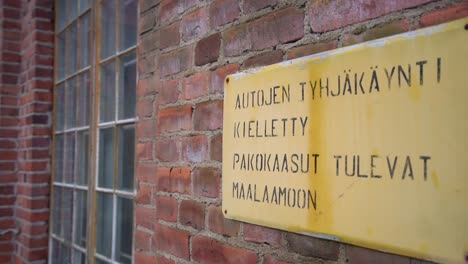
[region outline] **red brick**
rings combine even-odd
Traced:
[[[244,222],[243,227],[244,240],[259,243],[266,243],[272,246],[277,247],[281,246],[281,232],[278,230],[273,229],[261,226],[245,223]]]
[[[149,205],[151,202],[151,196],[152,198],[151,191],[151,186],[146,184],[139,183],[139,188],[136,195],[135,200],[136,203],[140,204],[144,204]]]
[[[159,76],[155,75],[151,75],[146,78],[138,80],[137,91],[137,96],[140,97],[148,95],[155,94],[159,89],[159,85],[158,87],[159,81]]]
[[[180,21],[178,21],[166,26],[161,28],[159,36],[160,36],[160,48],[163,49],[174,46],[178,45],[180,41],[180,34],[179,30],[180,26]]]
[[[270,255],[268,255],[264,257],[264,261],[263,264],[291,264],[294,262],[291,262],[280,260]]]
[[[144,54],[152,51],[161,47],[161,44],[164,40],[164,38],[161,38],[160,31],[150,31],[152,32],[148,32],[140,37],[140,40],[138,44],[138,50],[139,54]]]
[[[220,26],[224,25],[237,19],[240,13],[239,2],[238,0],[216,0],[211,3],[209,10],[210,16],[210,24],[211,28],[216,28]]]
[[[286,233],[286,239],[289,245],[289,249],[292,251],[307,257],[314,257],[329,260],[337,260],[339,253],[339,243],[335,241],[328,240],[302,235],[291,233]]]
[[[146,254],[148,253],[142,252],[134,251],[134,262],[137,263],[157,263],[156,261],[156,257],[151,255]]]
[[[194,129],[200,131],[213,130],[222,128],[223,120],[223,101],[219,100],[220,101],[209,101],[200,103],[195,106],[194,114]]]
[[[283,60],[283,51],[279,50],[275,50],[256,55],[251,57],[245,60],[244,65],[245,68],[249,68],[263,66],[272,64],[280,62]]]
[[[221,207],[213,205],[208,207],[208,227],[210,231],[223,235],[228,236],[238,236],[240,228],[240,223],[236,221],[225,218]]]
[[[15,214],[16,212],[16,217],[30,222],[43,221],[47,221],[49,218],[49,212],[47,211],[35,212],[28,210],[23,209],[19,207],[16,207]]]
[[[190,40],[204,35],[209,29],[207,17],[208,17],[207,10],[204,8],[200,8],[193,11],[183,16],[181,24],[181,28],[182,38],[185,42]]]
[[[381,38],[405,32],[409,30],[409,22],[405,19],[403,20],[399,20],[388,24],[380,25],[374,28],[368,30],[360,34],[354,35],[356,34],[345,34],[342,39],[342,45],[345,46],[372,40]]]
[[[155,11],[151,11],[149,12],[148,12],[143,15],[141,15],[138,22],[139,22],[139,33],[141,34],[146,32],[152,29],[155,25],[155,20],[156,16],[154,12]]]
[[[155,53],[146,53],[140,57],[138,65],[139,73],[142,76],[155,72],[156,68],[157,68],[156,65],[157,54]]]
[[[162,109],[159,111],[158,124],[158,129],[162,132],[170,132],[186,130],[190,130],[192,127],[192,105],[182,105],[184,106],[179,106]]]
[[[160,22],[164,24],[173,20],[174,19],[186,9],[185,6],[185,0],[163,0],[160,5],[158,18]]]
[[[278,44],[291,42],[301,38],[304,36],[304,14],[302,10],[293,7],[289,7],[281,10],[275,11],[265,16],[246,24],[242,24],[232,29],[225,31],[223,36],[224,42],[223,50],[225,56],[236,56],[241,54],[245,51],[252,50],[260,50],[278,45]]]
[[[187,137],[182,139],[182,157],[184,161],[193,162],[200,162],[204,161],[208,159],[208,142],[206,136],[202,135]]]
[[[451,6],[447,8],[436,10],[422,15],[420,21],[421,26],[430,26],[453,20],[460,18],[467,17],[468,15],[468,1],[460,4]]]
[[[189,260],[189,234],[187,231],[179,230],[174,228],[158,225],[155,231],[156,249],[173,255],[186,260]]]
[[[244,0],[243,3],[243,9],[245,14],[249,13],[254,12],[267,7],[276,5],[278,2],[278,0]]]
[[[410,258],[402,256],[386,253],[364,248],[354,246],[350,245],[346,245],[346,258],[347,262],[351,264],[356,263],[371,263],[392,264],[410,264]]]
[[[136,136],[139,138],[149,138],[154,136],[155,134],[156,128],[156,124],[155,120],[149,119],[142,119],[144,120],[139,120],[136,124]]]
[[[138,250],[142,250],[146,251],[150,250],[150,248],[151,234],[145,231],[138,229],[136,229],[134,233],[135,245],[135,249]]]
[[[195,195],[207,197],[212,198],[217,198],[219,195],[220,183],[221,173],[219,169],[207,167],[199,167],[194,169],[192,173],[193,183],[193,191]]]
[[[156,164],[152,163],[137,163],[136,172],[137,178],[140,182],[155,183],[156,181],[156,171],[157,167]]]
[[[150,229],[154,228],[153,227],[153,225],[156,221],[156,209],[152,208],[145,207],[137,205],[136,204],[135,211],[135,218],[136,224],[137,226],[141,226]]]
[[[182,89],[182,95],[183,99],[188,100],[207,95],[208,91],[208,78],[209,72],[198,72],[184,79]]]
[[[148,98],[150,99],[144,99],[137,101],[137,106],[136,104],[138,118],[139,117],[142,118],[148,117],[152,117],[154,109],[153,111],[153,108],[154,102],[152,98]]]
[[[168,80],[162,81],[159,90],[158,104],[162,105],[171,103],[175,103],[178,99],[179,95],[178,87],[179,83],[179,80],[175,79],[173,80]]]
[[[210,145],[210,158],[211,160],[222,161],[222,134],[216,134],[211,138]]]
[[[166,221],[175,222],[177,219],[177,201],[176,199],[172,197],[156,195],[155,200],[157,212],[157,219],[165,220]]]
[[[163,256],[158,255],[157,257],[156,255],[156,263],[159,264],[175,264],[175,261],[167,258]]]
[[[195,51],[195,65],[199,66],[203,65],[217,61],[220,53],[221,35],[220,33],[216,33],[201,40],[196,44]]]
[[[238,64],[228,64],[218,68],[211,72],[210,77],[210,92],[211,94],[222,93],[224,92],[224,82],[227,75],[235,73],[235,72],[239,71],[240,65]]]
[[[403,1],[395,0],[387,1],[383,4],[375,0],[360,0],[356,1],[340,0],[335,1],[314,1],[310,6],[309,12],[310,26],[314,32],[323,32],[332,30],[356,23],[371,19],[393,12],[417,6],[432,1],[430,0],[411,0]]]
[[[155,148],[156,157],[158,160],[166,162],[174,162],[179,160],[179,145],[176,140],[176,139],[172,138],[169,138],[165,139],[161,139],[156,142],[156,150]]]
[[[186,167],[180,167],[176,168],[158,168],[157,173],[157,190],[161,191],[182,193],[189,194],[190,192],[190,168]]]
[[[249,250],[228,245],[222,243],[212,238],[207,237],[203,236],[194,236],[192,239],[192,256],[194,260],[201,263],[210,264],[224,263],[228,264],[251,263],[257,263],[257,255],[253,252]]]
[[[160,55],[159,60],[159,71],[162,76],[166,76],[175,74],[186,70],[190,68],[193,62],[192,46],[186,46],[181,48],[180,48],[170,52]]]
[[[330,50],[335,49],[337,48],[337,44],[336,41],[327,41],[329,42],[313,43],[293,48],[289,50],[287,54],[287,58],[288,60],[297,58],[314,54]]]
[[[180,204],[179,211],[179,220],[182,225],[190,226],[196,229],[200,229],[200,230],[204,228],[205,216],[205,206],[198,202],[190,200],[183,200]]]

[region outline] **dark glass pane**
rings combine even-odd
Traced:
[[[75,216],[74,218],[75,234],[74,242],[78,245],[84,248],[86,247],[86,230],[87,208],[87,192],[80,190],[75,190]]]
[[[65,40],[65,34],[64,32],[58,35],[57,36],[57,69],[56,67],[57,75],[57,79],[60,80],[64,78],[65,76],[65,45],[66,47]]]
[[[65,98],[65,92],[64,83],[61,84],[57,86],[56,85],[55,91],[56,95],[55,96],[55,129],[56,131],[60,131],[64,129],[64,123],[65,115],[64,110],[65,104],[64,106]]]
[[[74,175],[74,169],[75,147],[75,134],[73,133],[69,133],[65,134],[65,144],[64,165],[64,182],[69,183],[73,183]]]
[[[80,37],[79,42],[80,40],[79,53],[79,60],[80,68],[83,68],[89,66],[90,62],[90,38],[91,34],[90,21],[90,12],[88,12],[80,18],[79,23]]]
[[[116,242],[116,260],[122,263],[131,263],[132,257],[133,219],[133,200],[121,197],[117,197],[117,205]]]
[[[79,76],[78,103],[78,126],[85,126],[89,125],[89,109],[90,91],[89,93],[90,85],[89,72],[87,71],[85,72]]]
[[[99,158],[98,185],[99,187],[108,188],[113,188],[114,163],[114,132],[113,128],[107,128],[105,129],[101,129],[99,134]]]
[[[55,155],[54,164],[54,181],[57,182],[62,182],[63,180],[63,164],[64,158],[63,160],[64,150],[64,140],[63,135],[56,135],[55,138],[55,152],[54,157]]]
[[[96,252],[111,259],[112,243],[113,239],[112,234],[113,207],[113,197],[111,194],[99,193],[97,195],[96,225]]]
[[[79,185],[87,185],[88,179],[88,161],[89,157],[88,148],[88,142],[89,138],[87,130],[85,131],[81,131],[77,132],[77,148],[76,167],[77,171],[76,176],[75,183]]]
[[[66,71],[67,75],[73,74],[77,69],[76,65],[77,63],[77,26],[75,21],[66,31],[67,33],[67,39],[66,52],[65,57],[66,55]]]
[[[125,126],[120,126],[118,129],[118,188],[122,190],[133,191],[134,161],[135,139],[134,125],[127,125]]]
[[[132,46],[136,45],[137,29],[137,0],[120,0],[120,15],[119,28],[120,32],[119,48],[121,51],[126,49]]]
[[[120,70],[119,93],[119,119],[126,119],[135,117],[136,108],[135,103],[136,105],[136,55],[133,53],[124,57],[123,57],[120,63]]]
[[[101,7],[101,36],[100,55],[101,59],[107,58],[111,55],[115,54],[115,32],[116,34],[115,25],[116,21],[115,14],[115,6],[116,0],[102,0]]]
[[[55,186],[53,190],[53,198],[52,219],[52,233],[58,236],[61,236],[61,224],[62,226],[61,208],[63,207],[62,202],[62,187]]]
[[[115,120],[115,63],[111,62],[106,64],[101,67],[101,71],[100,100],[100,122],[106,122],[110,121]]]
[[[58,0],[57,3],[57,29],[60,30],[65,26],[67,18],[66,9],[66,0]]]
[[[62,190],[63,203],[62,210],[62,236],[66,241],[70,241],[71,242],[72,237],[72,233],[73,211],[73,189],[64,187]]]
[[[86,259],[85,254],[84,254],[81,252],[77,250],[73,250],[73,264],[84,264],[86,263]]]
[[[77,94],[76,90],[76,78],[72,78],[67,81],[66,90],[66,119],[65,128],[72,128],[76,127],[76,116],[77,112],[76,105]]]

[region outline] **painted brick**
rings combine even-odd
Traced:
[[[177,201],[176,199],[172,197],[156,195],[155,200],[156,207],[157,213],[157,219],[165,220],[166,221],[175,222],[177,219]]]
[[[202,135],[195,136],[187,137],[182,139],[182,156],[183,160],[190,162],[199,162],[204,161],[208,159],[208,142],[206,136]]]
[[[223,101],[219,100],[220,101],[213,101],[203,102],[196,105],[194,111],[193,115],[194,129],[200,131],[213,130],[217,129],[222,128],[223,120]]]
[[[193,188],[193,192],[195,195],[207,197],[212,198],[217,198],[219,195],[221,173],[219,169],[207,167],[199,167],[192,170]]]
[[[155,148],[156,158],[161,161],[168,162],[174,162],[179,160],[179,145],[175,139],[171,138],[166,138],[168,139],[160,139],[156,141]]]
[[[159,111],[158,122],[158,127],[159,131],[164,132],[171,132],[185,130],[190,130],[192,127],[192,105],[182,105],[184,106],[179,106],[162,109]]]
[[[220,26],[224,25],[237,19],[240,13],[239,2],[238,0],[216,0],[211,3],[209,10],[210,16],[210,24],[211,28],[216,28]]]
[[[180,202],[179,213],[179,220],[182,225],[190,226],[196,229],[203,229],[205,222],[205,206],[198,202],[190,200],[184,200]]]
[[[351,264],[356,263],[376,263],[376,262],[384,264],[410,264],[410,258],[396,255],[377,251],[369,249],[354,246],[350,245],[346,245],[346,258],[347,262]]]
[[[276,51],[271,51],[267,52],[257,55],[251,57],[245,60],[244,65],[243,63],[244,68],[249,68],[263,66],[272,64],[280,62],[283,60],[283,51],[279,50],[274,50]]]
[[[195,261],[202,263],[211,264],[224,263],[228,264],[249,263],[257,263],[257,255],[253,252],[249,250],[228,245],[222,243],[212,238],[197,235],[192,238],[192,256]]]
[[[201,40],[196,44],[195,51],[195,65],[199,66],[217,61],[220,53],[221,35],[220,33],[216,33]]]
[[[464,2],[457,5],[451,6],[446,8],[433,11],[422,15],[420,21],[421,26],[430,26],[453,20],[460,18],[467,17],[468,15],[468,2]]]
[[[204,35],[209,29],[207,17],[208,17],[207,10],[204,8],[200,8],[196,10],[183,16],[181,24],[181,28],[182,38],[184,41],[188,41]]]
[[[184,167],[171,168],[161,167],[163,168],[158,168],[157,173],[157,191],[173,192],[189,194],[190,192],[190,168]]]
[[[240,70],[240,65],[238,64],[228,64],[223,66],[222,66],[212,71],[210,75],[210,92],[211,94],[222,93],[224,92],[224,82],[227,75],[232,74]]]
[[[273,6],[277,4],[278,2],[278,0],[244,0],[243,3],[243,9],[245,13],[251,13],[260,10],[269,6]]]
[[[290,49],[287,54],[287,58],[288,60],[297,58],[314,54],[334,49],[338,48],[337,47],[337,43],[333,39],[333,41],[314,43],[301,46]]]
[[[166,26],[161,28],[159,36],[160,36],[160,48],[163,49],[174,46],[178,45],[180,41],[180,34],[179,30],[180,26],[180,21],[178,21]]]
[[[174,228],[158,225],[155,231],[156,249],[173,255],[186,260],[190,260],[189,253],[189,234],[187,231],[179,230]]]
[[[205,95],[208,93],[208,82],[209,72],[199,72],[185,78],[184,79],[182,87],[182,98],[186,100],[194,99]]]
[[[240,223],[236,221],[225,218],[222,211],[221,207],[214,205],[208,206],[208,227],[210,231],[223,235],[228,236],[238,236],[240,229]]]
[[[193,61],[192,48],[191,46],[187,46],[161,55],[159,59],[159,71],[162,76],[166,76],[171,75],[187,70],[191,66]]]
[[[278,230],[273,229],[261,226],[244,223],[243,228],[244,240],[259,243],[265,243],[275,247],[277,247],[281,246],[281,232]]]
[[[411,0],[403,1],[395,0],[387,1],[383,4],[376,0],[360,0],[356,1],[338,0],[336,1],[315,1],[310,5],[309,14],[310,26],[314,32],[323,32],[340,28],[351,24],[360,22],[371,19],[393,12],[417,6],[432,1],[430,0]]]
[[[289,249],[295,252],[304,256],[313,257],[329,260],[337,260],[339,253],[339,243],[335,241],[328,240],[311,237],[306,236],[293,233],[286,233],[286,239],[289,245]]]
[[[356,35],[354,34],[345,34],[342,39],[342,45],[345,46],[372,40],[381,38],[401,33],[405,32],[409,30],[409,24],[407,20],[403,20],[395,21],[388,24],[381,25]]]

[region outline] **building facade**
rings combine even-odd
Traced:
[[[278,263],[426,263],[426,261],[226,219],[221,211],[223,95],[224,79],[229,74],[430,26],[468,16],[468,2],[460,0],[355,1],[337,0],[138,0],[1,0],[0,8],[0,263]]]

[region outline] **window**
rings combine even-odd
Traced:
[[[135,113],[137,70],[136,65],[137,16],[137,0],[57,0],[56,5],[54,118],[54,140],[52,194],[50,236],[50,263],[132,263],[132,257],[134,180]]]

